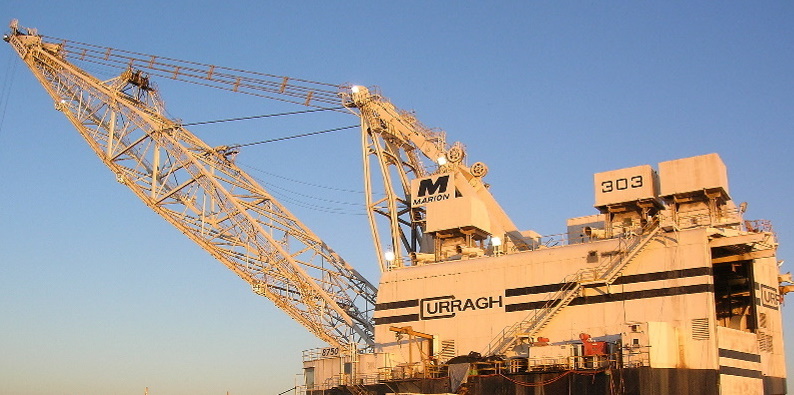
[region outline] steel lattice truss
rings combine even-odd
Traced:
[[[65,114],[100,158],[116,175],[118,181],[126,185],[146,204],[252,286],[255,292],[266,297],[329,345],[373,344],[372,317],[376,294],[375,288],[250,177],[233,163],[233,152],[222,148],[212,148],[175,122],[165,118],[155,92],[129,74],[103,83],[65,60],[58,45],[42,43],[41,37],[30,31],[26,34],[16,28],[8,40],[56,102],[56,108]]]
[[[378,258],[383,271],[391,270],[384,258],[386,250],[395,254],[394,261],[399,265],[410,260],[410,254],[417,252],[422,232],[421,224],[425,213],[421,208],[411,208],[409,200],[411,180],[429,175],[428,166],[422,158],[436,158],[446,152],[445,133],[428,129],[409,113],[399,110],[377,93],[357,102],[356,98],[364,97],[364,87],[356,87],[359,92],[343,91],[342,96],[347,106],[357,108],[361,119],[365,188],[369,219]]]

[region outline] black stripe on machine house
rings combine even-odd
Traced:
[[[760,363],[761,359],[760,355],[727,349],[719,348],[719,357],[721,357],[743,361]]]
[[[612,285],[618,285],[634,283],[685,278],[712,274],[712,267],[699,267],[697,268],[692,268],[675,270],[631,275],[622,276],[617,278]],[[557,284],[551,284],[536,286],[509,289],[505,290],[505,297],[519,296],[554,292],[571,283],[559,283]],[[599,286],[598,284],[593,286]]]
[[[557,291],[566,285],[572,284],[574,283],[560,283],[556,284],[551,284],[535,286],[519,288],[509,289],[505,289],[505,296],[507,297],[528,295],[545,293]]]
[[[403,322],[419,321],[419,314],[406,314],[408,315],[392,316],[388,317],[374,318],[375,325],[389,324]]]
[[[544,307],[548,301],[544,300],[542,301],[528,302],[522,303],[510,304],[505,306],[505,311],[507,312],[528,310],[532,310],[539,309]],[[550,304],[550,308],[556,306],[559,302],[559,300],[555,300]]]
[[[642,274],[629,275],[618,277],[613,283],[613,285],[617,285],[641,282],[676,279],[708,275],[712,275],[712,267],[698,267],[696,268],[692,268],[650,273]]]
[[[581,297],[574,298],[569,305],[572,306],[630,300],[691,294],[707,292],[713,292],[713,284],[700,284],[694,285],[656,289],[637,291]],[[537,309],[543,307],[547,301],[510,304],[505,306],[506,312],[521,311]]]
[[[375,311],[387,310],[412,307],[416,307],[420,304],[418,299],[414,299],[412,300],[399,301],[383,303],[376,304]]]
[[[726,366],[720,366],[719,372],[720,374],[751,378],[762,379],[763,377],[762,372],[757,370],[746,369]]]

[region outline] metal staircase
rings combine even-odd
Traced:
[[[362,385],[358,385],[354,384],[352,385],[344,385],[343,387],[353,394],[356,395],[368,395],[371,393]]]
[[[543,307],[535,310],[525,319],[506,328],[491,342],[485,355],[503,355],[515,344],[518,339],[533,337],[549,323],[553,317],[572,302],[580,293],[581,288],[585,285],[611,285],[634,258],[643,251],[648,244],[660,234],[659,220],[655,219],[645,227],[640,235],[633,234],[621,239],[620,253],[615,255],[607,262],[595,268],[588,268],[582,269],[564,279],[564,285],[547,300]]]

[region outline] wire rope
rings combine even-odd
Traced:
[[[326,213],[342,215],[365,215],[365,212],[356,212],[346,211],[342,208],[337,208],[333,207],[323,206],[295,199],[278,192],[270,191],[271,194],[278,197],[280,201],[283,201],[294,205],[303,208]]]
[[[274,177],[295,183],[309,186],[319,188],[337,191],[344,192],[360,194],[364,194],[366,192],[359,190],[354,190],[339,188],[323,185],[311,183],[287,177],[270,172],[264,170],[247,164],[238,162],[240,165],[252,170]]]
[[[0,135],[2,133],[4,121],[11,95],[12,87],[15,79],[18,61],[13,57],[9,57],[9,60],[0,89]]]
[[[338,95],[340,85],[278,75],[232,68],[118,49],[63,39],[50,36],[40,36],[60,46],[63,55],[75,61],[92,63],[116,69],[135,69],[142,70],[152,76],[175,80],[262,97],[274,100],[300,104],[311,107],[318,107],[317,103],[338,104],[340,99]]]
[[[232,118],[186,123],[182,124],[182,126],[195,126],[219,123],[238,121],[267,118],[290,115],[294,115],[326,111],[335,111],[345,108],[343,107],[327,107],[323,108],[319,108],[297,111],[268,114]]]
[[[287,136],[271,139],[241,144],[237,144],[232,146],[233,148],[237,148],[250,146],[269,143],[282,141],[299,138],[312,136],[339,131],[351,129],[359,127],[361,125],[351,125],[349,126],[341,127],[312,132],[303,133],[295,135]]]
[[[264,180],[255,176],[249,175],[255,180],[268,187],[271,194],[286,202],[305,208],[317,211],[342,215],[364,215],[363,208],[367,206],[365,204],[326,199],[312,196],[289,189]],[[306,185],[314,187],[345,192],[359,192],[330,187],[317,184],[313,184],[290,179],[289,178],[262,171],[249,165],[241,165],[250,169],[272,175],[279,178]],[[339,204],[349,206],[357,206],[355,207],[340,207],[324,206],[291,196],[289,194],[296,195],[305,198],[313,199],[333,204]],[[351,209],[356,211],[349,211]]]
[[[313,196],[294,191],[266,181],[259,180],[264,184],[276,189],[302,197],[310,199],[317,200],[329,203],[339,204],[353,206],[366,207],[366,205],[362,203],[358,203],[327,199],[321,198],[322,197]]]
[[[152,57],[156,59],[160,59],[199,66],[206,66],[226,70],[276,78],[283,78],[284,76],[233,68],[221,66],[216,66],[209,64],[161,56],[126,50],[108,47],[71,40],[45,35],[40,35],[40,37],[58,41],[63,44],[70,43],[78,47],[81,46],[95,48],[98,50],[102,50],[106,57],[113,51],[134,55]],[[298,78],[290,78],[290,80],[336,88],[338,85]]]

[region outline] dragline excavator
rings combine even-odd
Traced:
[[[344,260],[250,176],[236,165],[233,158],[239,147],[211,147],[187,130],[181,123],[166,117],[163,103],[150,78],[161,77],[311,107],[351,112],[360,117],[361,125],[367,211],[381,271],[439,261],[462,255],[507,254],[532,248],[532,234],[520,233],[492,196],[482,179],[488,169],[481,161],[467,166],[463,144],[447,144],[444,133],[424,127],[411,113],[398,109],[373,89],[357,86],[342,86],[173,59],[44,36],[13,21],[5,38],[54,100],[56,110],[62,111],[106,166],[147,205],[252,286],[255,293],[266,297],[323,341],[346,350],[355,345],[373,347],[377,288]],[[119,68],[119,76],[103,82],[75,64],[81,63]],[[434,205],[440,200],[454,200],[454,205]]]
[[[712,394],[785,393],[785,366],[780,301],[793,286],[791,276],[780,274],[776,238],[769,221],[747,221],[729,194],[727,168],[716,153],[658,163],[658,172],[649,164],[594,174],[595,214],[568,219],[565,235],[545,236],[517,228],[494,199],[483,179],[488,169],[482,162],[468,164],[464,145],[447,142],[444,132],[425,127],[411,113],[398,109],[375,89],[357,85],[336,85],[161,57],[43,36],[14,22],[5,38],[104,164],[142,201],[329,346],[303,352],[305,395],[415,393],[551,393],[697,393]],[[166,114],[153,78],[171,79],[304,106],[299,112],[332,111],[355,114],[360,120],[365,198],[368,218],[381,274],[376,288],[234,162],[245,144],[211,147]],[[99,80],[77,64],[118,69],[115,79]]]

